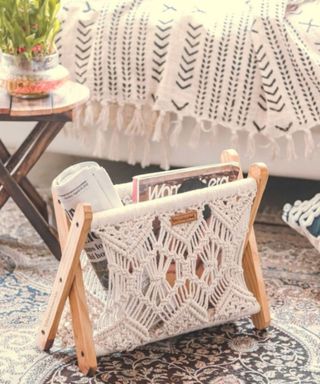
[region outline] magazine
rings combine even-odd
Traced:
[[[120,207],[123,205],[106,170],[94,162],[84,162],[72,166],[66,169],[53,180],[52,189],[56,194],[70,220],[73,218],[76,207],[79,203],[90,203],[92,207],[93,212],[97,212],[116,207]],[[108,289],[108,268],[107,261],[102,242],[93,232],[89,233],[84,249],[100,281],[104,288]]]
[[[192,167],[188,168],[161,172],[144,174],[133,177],[133,191],[132,196],[133,202],[138,202],[156,199],[161,197],[173,195],[183,191],[184,187],[189,190],[204,187],[209,187],[226,183],[236,180],[239,176],[240,168],[238,162],[215,165]],[[189,188],[185,186],[189,184],[193,184],[195,188]]]

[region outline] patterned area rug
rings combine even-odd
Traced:
[[[123,384],[162,384],[175,383],[191,384],[195,383],[212,384],[268,383],[273,384],[315,384],[320,382],[320,256],[306,240],[287,227],[262,224],[256,225],[257,238],[263,262],[264,274],[272,308],[272,326],[265,332],[254,330],[249,319],[205,330],[149,345],[129,353],[115,354],[99,358],[97,375],[92,378],[82,377],[77,368],[73,350],[62,349],[57,340],[51,354],[36,351],[35,341],[39,316],[44,311],[57,266],[56,262],[11,201],[0,212],[1,225],[0,230],[0,384],[7,384],[110,383]]]

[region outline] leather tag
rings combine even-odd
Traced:
[[[179,213],[175,215],[171,216],[170,221],[172,226],[182,224],[191,222],[197,220],[198,217],[197,212],[196,210],[191,210],[184,213]]]

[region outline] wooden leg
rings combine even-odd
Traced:
[[[68,238],[63,251],[62,259],[60,263],[48,304],[41,326],[41,330],[38,339],[38,345],[41,350],[49,350],[53,344],[64,306],[74,280],[77,268],[79,267],[80,255],[85,243],[90,228],[92,217],[92,211],[90,206],[85,204],[81,204],[77,207],[73,222],[71,225]]]
[[[48,221],[48,214],[47,205],[40,195],[31,183],[27,178],[28,177],[23,177],[20,182],[20,184],[22,188],[26,194],[36,207],[46,221]],[[5,164],[10,158],[11,157],[9,152],[2,141],[0,139],[0,160]]]
[[[0,148],[1,155],[0,172],[0,209],[10,197],[10,195],[42,238],[56,258],[59,260],[61,255],[60,247],[55,230],[48,224],[48,218],[46,205],[41,198],[32,185],[27,181],[26,176],[39,159],[48,146],[66,123],[60,122],[39,122],[27,137],[16,152],[8,158],[8,153],[2,142]],[[4,157],[7,158],[3,164]]]
[[[87,305],[82,273],[80,264],[79,263],[76,269],[74,281],[73,281],[69,295],[70,308],[71,312],[74,337],[79,368],[86,375],[91,376],[95,373],[97,366],[96,354],[94,345],[92,328]],[[66,215],[54,193],[53,194],[53,200],[61,248],[64,249],[68,240],[69,224]],[[64,262],[64,255],[61,261]]]
[[[36,163],[52,141],[64,126],[65,122],[41,122],[36,126],[21,145],[14,155],[11,156],[5,164],[5,166],[16,182],[20,183],[21,179],[24,178]],[[8,193],[0,185],[0,208],[2,207],[9,197]]]
[[[261,308],[259,312],[251,316],[251,318],[256,329],[265,329],[270,325],[271,319],[269,305],[263,277],[262,272],[259,254],[258,251],[254,231],[251,231],[249,237],[248,244],[245,249],[244,253],[243,262],[245,280],[249,290],[253,293],[259,303]]]
[[[3,186],[7,192],[12,198],[30,222],[35,229],[40,235],[52,253],[59,259],[61,254],[60,247],[55,231],[50,227],[46,221],[38,211],[31,200],[28,197],[19,184],[13,179],[4,165],[0,162],[0,181]]]
[[[253,226],[253,222],[267,181],[267,174],[262,175],[263,185],[260,185],[260,196],[258,196],[258,201],[256,201],[255,211],[251,217],[251,224],[250,222],[251,229],[249,233],[248,240],[244,253],[243,262],[244,276],[249,290],[253,293],[260,305],[261,309],[259,313],[255,314],[251,317],[254,325],[258,329],[264,329],[268,327],[271,321],[270,312],[267,295],[263,278],[260,260]],[[238,153],[232,149],[222,151],[221,158],[221,162],[229,162],[231,161],[240,163],[240,159]],[[251,175],[257,180],[261,176],[259,167],[251,170]],[[243,178],[242,170],[240,169],[239,179]]]
[[[260,312],[252,316],[253,325],[258,329],[264,329],[268,327],[271,321],[270,312],[267,295],[263,278],[262,272],[253,225],[262,197],[268,178],[268,172],[267,167],[263,164],[254,164],[250,166],[248,177],[251,177],[255,179],[257,183],[257,194],[252,207],[249,225],[249,233],[246,247],[244,253],[243,262],[244,276],[248,287],[255,296],[261,307]]]

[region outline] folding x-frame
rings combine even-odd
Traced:
[[[62,251],[62,257],[46,310],[41,323],[37,344],[41,350],[48,351],[52,347],[67,298],[69,298],[75,344],[79,368],[84,374],[93,375],[97,367],[97,363],[92,331],[92,327],[89,315],[80,261],[80,255],[90,229],[93,214],[89,204],[78,204],[71,226],[57,198],[53,195],[54,206]],[[262,274],[253,225],[268,178],[268,171],[264,164],[255,164],[250,167],[248,176],[254,178],[257,184],[257,194],[252,207],[249,225],[249,232],[245,244],[246,244],[243,259],[244,276],[249,289],[254,295],[259,303],[261,308],[260,312],[251,317],[254,325],[258,329],[266,329],[270,323],[270,312]],[[235,150],[225,150],[221,156],[221,162],[239,162],[239,156]],[[239,178],[243,177],[241,171]]]

